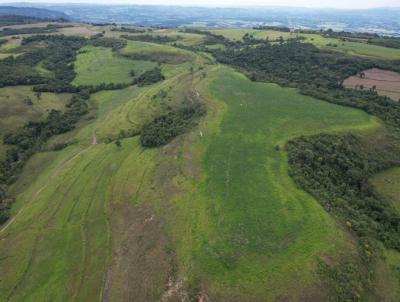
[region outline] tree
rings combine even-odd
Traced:
[[[115,144],[118,148],[121,147],[121,142],[118,138],[115,142]]]

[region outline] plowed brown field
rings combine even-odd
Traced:
[[[364,77],[360,77],[359,75],[349,77],[349,78],[344,81],[344,86],[348,88],[359,88],[362,84],[366,90],[375,86],[378,94],[387,96],[396,101],[399,101],[400,97],[400,73],[374,68],[364,71]]]

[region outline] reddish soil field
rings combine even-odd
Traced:
[[[378,94],[387,96],[396,101],[400,101],[400,73],[374,68],[364,71],[364,76],[361,78],[359,75],[350,77],[343,82],[344,86],[348,88],[359,88],[362,84],[366,90],[375,86]]]

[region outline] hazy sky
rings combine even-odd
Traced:
[[[400,0],[75,0],[71,1],[61,0],[21,0],[13,2],[18,2],[65,3],[91,3],[114,4],[120,3],[121,4],[162,4],[167,5],[171,4],[176,5],[183,5],[187,6],[194,5],[221,6],[244,6],[242,5],[250,6],[257,5],[266,6],[270,5],[279,6],[317,7],[347,8],[368,8],[388,6],[395,6],[400,7]],[[9,3],[14,1],[6,0],[0,0],[0,3]]]

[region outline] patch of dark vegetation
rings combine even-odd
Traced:
[[[169,51],[148,51],[146,52],[130,53],[126,53],[120,54],[124,57],[129,59],[136,60],[150,61],[165,64],[179,64],[192,61],[192,56],[188,55],[182,53]]]
[[[174,42],[182,38],[178,36],[173,37],[171,36],[151,35],[121,35],[121,38],[127,39],[128,40],[145,42],[158,43],[165,43]]]
[[[6,39],[0,39],[0,46],[8,42],[7,41]]]
[[[94,36],[89,39],[88,44],[94,46],[99,47],[99,46],[103,47],[112,48],[113,52],[123,48],[127,45],[126,41],[122,39],[112,38],[103,37],[102,33]]]
[[[336,216],[361,238],[374,238],[383,242],[386,247],[400,250],[400,218],[389,202],[377,195],[369,181],[372,175],[396,165],[400,165],[400,145],[398,141],[393,139],[393,135],[378,133],[380,137],[375,139],[375,144],[370,144],[373,139],[350,134],[346,135],[331,135],[325,134],[309,137],[299,137],[287,143],[287,150],[289,154],[290,174],[299,185],[315,197],[327,210]]]
[[[140,87],[153,84],[164,80],[165,78],[161,72],[160,68],[156,68],[146,71],[133,80],[133,84],[135,84],[139,86]]]
[[[275,31],[286,32],[290,32],[291,30],[290,28],[282,26],[267,26],[263,25],[265,26],[257,26],[253,27],[253,29],[258,30],[268,30]]]
[[[139,29],[130,27],[120,26],[122,27],[117,27],[111,28],[111,31],[115,31],[131,33],[145,33],[146,31],[146,29]]]
[[[206,39],[203,44],[206,45],[219,44],[232,45],[236,43],[234,42],[233,42],[223,36],[224,35],[215,34],[209,31],[196,29],[192,28],[186,28],[180,31],[184,33],[189,33],[203,35],[207,38]]]
[[[83,46],[86,42],[85,38],[60,35],[37,35],[22,39],[22,45],[27,45],[39,42],[44,43],[45,47],[33,47],[25,53],[16,57],[8,57],[0,61],[0,87],[7,86],[41,84],[49,87],[48,91],[52,91],[62,90],[58,87],[68,86],[70,81],[75,77],[74,69],[72,64],[75,59],[76,51]],[[43,67],[50,71],[54,75],[50,78],[42,76],[36,71],[35,66],[41,62]]]
[[[168,143],[177,136],[186,132],[198,124],[199,118],[205,115],[206,111],[205,106],[199,102],[194,104],[183,104],[182,107],[172,109],[167,113],[156,118],[152,121],[142,127],[140,138],[141,145],[145,147],[158,147]]]

